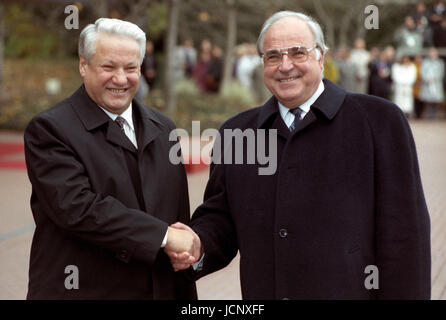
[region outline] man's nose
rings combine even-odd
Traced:
[[[293,62],[288,56],[287,54],[282,54],[282,59],[281,63],[279,67],[279,70],[282,72],[287,72],[291,70],[294,67]]]
[[[127,82],[127,77],[125,71],[122,69],[117,69],[116,72],[115,71],[112,81],[113,79],[113,83],[120,85],[128,83]]]

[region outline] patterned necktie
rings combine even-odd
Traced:
[[[115,119],[115,121],[119,126],[121,129],[124,134],[125,132],[124,127],[125,119],[123,117],[119,116]]]
[[[292,133],[294,131],[299,121],[300,123],[301,119],[301,116],[303,112],[303,110],[301,108],[297,107],[298,108],[292,109],[289,111],[295,115],[295,118],[292,124],[290,125],[289,129]]]

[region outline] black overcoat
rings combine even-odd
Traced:
[[[196,299],[195,283],[185,279],[183,273],[174,273],[167,256],[160,247],[169,224],[179,221],[187,223],[189,219],[189,203],[186,174],[183,165],[174,165],[169,160],[169,150],[177,141],[169,141],[170,132],[174,129],[173,121],[133,99],[133,117],[136,128],[138,151],[119,128],[89,97],[83,85],[72,96],[33,118],[25,132],[25,153],[28,173],[32,186],[31,206],[36,225],[31,250],[28,299]],[[73,284],[71,267],[66,270],[67,266],[74,266],[78,269],[79,289],[66,289],[65,280]]]
[[[324,78],[325,90],[311,107],[310,111],[291,134],[280,116],[276,99],[272,98],[263,106],[246,111],[227,121],[220,130],[222,136],[225,129],[277,129],[277,169],[273,175],[259,175],[258,168],[268,166],[257,164],[213,164],[203,203],[195,212],[192,219],[192,225],[201,238],[205,253],[203,270],[195,275],[200,277],[223,267],[240,251],[240,278],[243,299],[430,299],[431,269],[430,240],[430,222],[422,187],[414,141],[407,121],[397,106],[386,100],[372,96],[348,93]],[[226,155],[228,149],[221,143]]]

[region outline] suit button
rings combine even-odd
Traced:
[[[127,260],[129,256],[129,254],[127,250],[122,250],[120,253],[119,257],[123,260]]]
[[[288,233],[286,229],[280,229],[279,234],[280,237],[285,238],[286,238]]]

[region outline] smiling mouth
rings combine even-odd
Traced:
[[[128,90],[126,89],[115,89],[109,88],[108,90],[112,92],[113,93],[124,93]]]
[[[295,80],[299,78],[300,77],[292,77],[284,79],[279,79],[279,82],[290,82]]]

